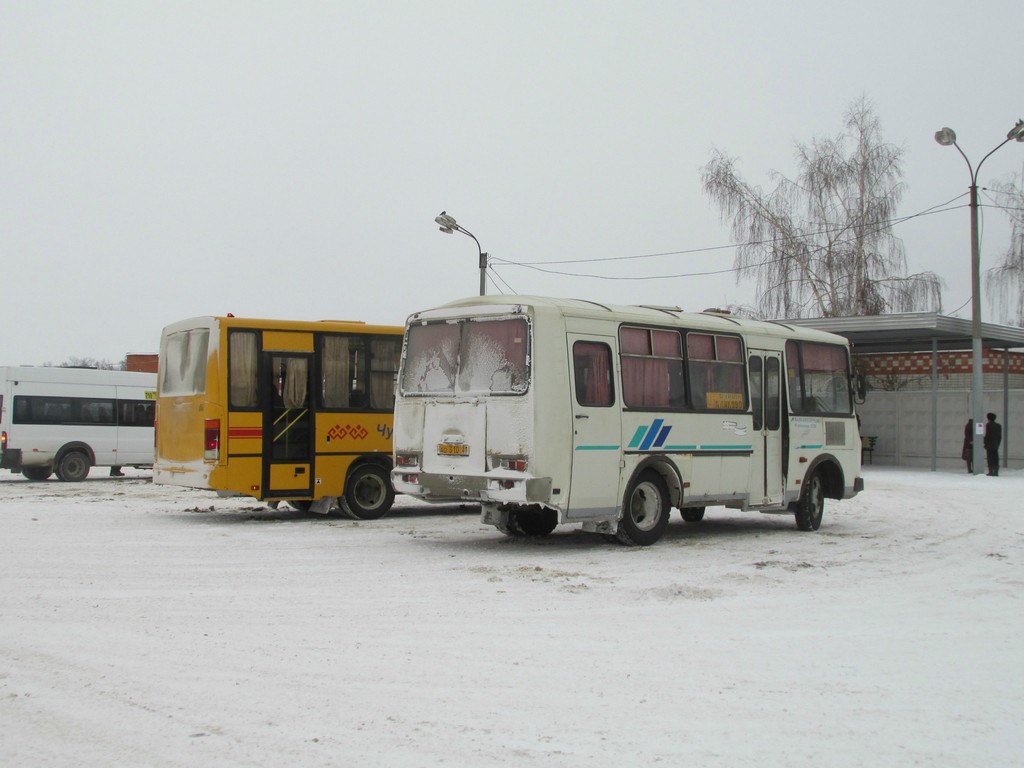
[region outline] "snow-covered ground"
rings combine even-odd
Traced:
[[[827,503],[821,531],[801,534],[790,518],[710,509],[703,524],[684,524],[676,515],[661,543],[631,550],[567,527],[542,540],[516,541],[478,523],[475,508],[428,507],[404,498],[386,519],[370,523],[312,515],[150,483],[145,471],[118,480],[97,469],[84,484],[31,483],[4,471],[0,480],[0,764],[4,766],[867,766],[1007,766],[1024,764],[1024,611],[1021,604],[1024,471],[995,478],[866,467],[867,490],[853,501]]]

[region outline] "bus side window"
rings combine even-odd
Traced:
[[[611,380],[611,349],[605,344],[593,342],[575,342],[573,348],[573,361],[575,377],[575,392],[577,401],[580,405],[601,407],[611,406],[614,402],[614,391]]]

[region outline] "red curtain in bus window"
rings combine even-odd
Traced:
[[[613,401],[613,391],[611,381],[610,348],[606,345],[594,342],[576,342],[573,347],[576,396],[579,404],[587,406],[611,406]]]
[[[622,382],[624,403],[630,407],[665,407],[669,405],[669,361],[661,359],[623,356],[622,361]]]

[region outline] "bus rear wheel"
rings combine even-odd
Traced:
[[[660,539],[668,523],[670,504],[668,488],[663,478],[655,470],[645,470],[634,480],[626,494],[622,517],[619,522],[617,536],[618,540],[626,545],[645,546],[652,545]]]
[[[45,466],[22,467],[22,472],[23,476],[32,481],[46,481],[53,473],[53,468],[47,465]]]
[[[343,496],[339,498],[339,505],[345,514],[354,519],[363,520],[374,520],[383,517],[390,509],[394,501],[394,490],[390,481],[389,473],[379,465],[365,464],[353,470],[348,479]]]
[[[527,508],[510,511],[508,519],[508,534],[513,536],[532,537],[548,536],[558,524],[558,516],[554,510],[543,508]]]
[[[824,483],[820,472],[814,471],[806,482],[795,508],[795,519],[798,529],[802,531],[817,531],[822,521],[824,506]]]
[[[699,522],[703,519],[705,512],[705,507],[693,507],[683,508],[680,510],[682,519],[686,522],[694,523]]]
[[[84,452],[74,450],[66,453],[61,457],[56,466],[56,474],[61,481],[70,482],[79,482],[85,479],[89,473],[90,465],[90,461],[88,457]]]

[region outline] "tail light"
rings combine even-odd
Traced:
[[[206,419],[204,425],[204,459],[215,461],[219,460],[220,436],[220,419]]]
[[[500,459],[500,468],[520,472],[525,472],[528,465],[527,458],[519,456],[521,457],[504,457]]]
[[[6,431],[2,431],[0,434],[0,451],[6,450],[8,442],[8,435]]]
[[[416,467],[419,463],[419,458],[418,454],[412,453],[397,453],[395,459],[397,467]]]

